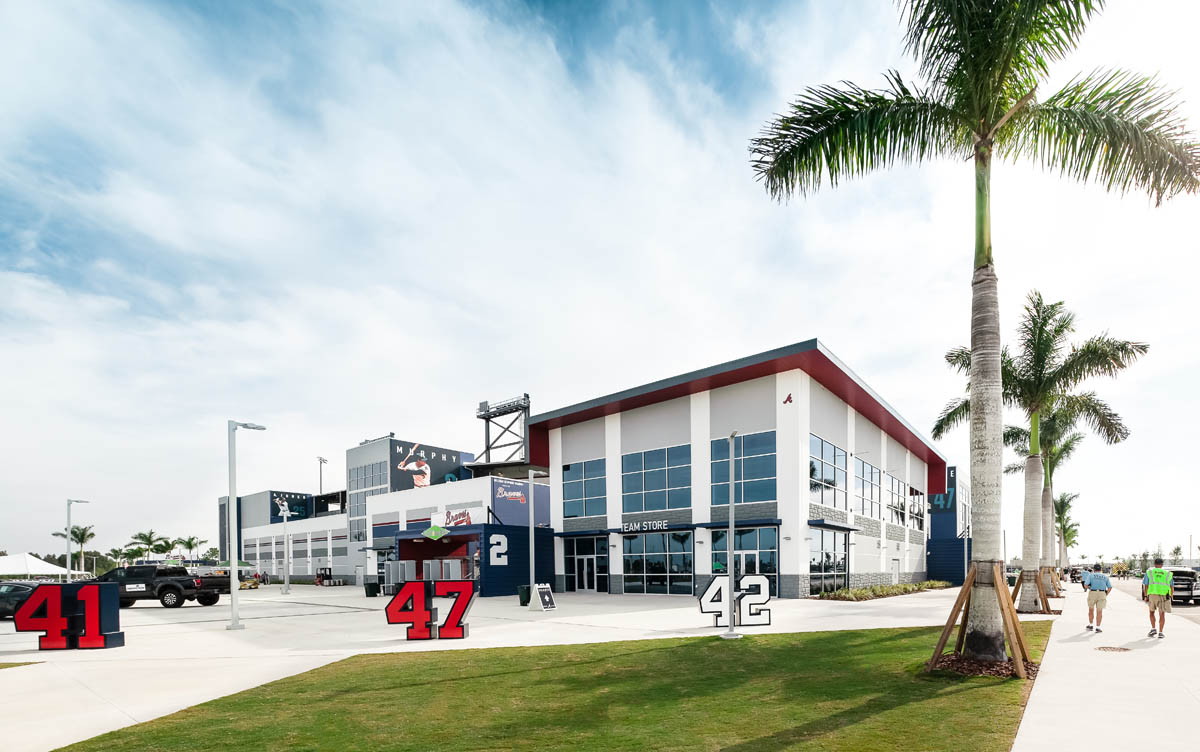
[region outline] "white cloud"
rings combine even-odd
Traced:
[[[105,549],[144,527],[213,538],[216,497],[224,492],[224,419],[259,420],[271,429],[239,443],[241,488],[314,489],[316,454],[330,458],[326,480],[342,475],[342,449],[385,432],[475,451],[482,438],[471,411],[478,401],[530,391],[538,411],[817,335],[920,428],[962,384],[941,365],[941,352],[967,340],[972,203],[970,166],[946,163],[898,169],[782,206],[768,201],[747,165],[746,141],[804,85],[848,79],[876,87],[889,66],[910,74],[892,5],[800,6],[786,19],[733,19],[733,39],[769,82],[735,107],[691,71],[648,25],[626,30],[610,54],[591,54],[573,76],[544,28],[511,26],[477,10],[451,4],[336,7],[327,24],[297,24],[298,39],[271,38],[245,59],[214,59],[201,29],[142,7],[7,5],[0,33],[0,65],[29,74],[0,94],[0,190],[17,187],[38,216],[0,280],[0,359],[8,364],[0,452],[14,470],[0,478],[0,548],[51,550],[66,495],[87,497]],[[1109,449],[1092,440],[1059,480],[1063,490],[1081,491],[1082,540],[1109,548],[1174,545],[1146,508],[1155,501],[1196,523],[1184,497],[1149,493],[1144,471],[1188,444],[1179,416],[1197,408],[1189,387],[1197,362],[1189,318],[1196,198],[1153,210],[1139,197],[1112,197],[1019,167],[1001,166],[996,175],[996,244],[1007,333],[1026,291],[1035,286],[1078,311],[1083,333],[1103,329],[1152,342],[1152,354],[1120,382],[1097,385],[1135,430],[1130,443]],[[1083,69],[1114,56],[1133,69],[1154,70],[1200,103],[1200,77],[1183,54],[1187,24],[1164,30],[1133,10],[1113,8],[1063,70]],[[28,162],[27,147],[61,132],[92,146],[95,161],[48,170]],[[108,242],[62,249],[45,228],[66,218]],[[1020,485],[1007,482],[1005,523],[1019,540]],[[277,84],[303,105],[299,113],[275,106]],[[966,460],[965,431],[944,444],[953,457]]]

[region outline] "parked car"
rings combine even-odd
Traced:
[[[1200,587],[1197,582],[1197,572],[1188,567],[1178,566],[1167,566],[1163,568],[1172,573],[1173,580],[1172,587],[1172,601],[1186,603],[1190,601],[1200,605]]]
[[[213,578],[199,578],[192,575],[183,567],[174,566],[138,565],[113,569],[98,577],[93,581],[104,582],[115,582],[119,585],[120,603],[121,608],[131,607],[138,600],[157,599],[164,607],[175,608],[182,606],[185,601],[196,600],[201,606],[210,606],[219,602],[219,583]],[[228,592],[227,581],[224,592]]]
[[[31,594],[38,584],[35,582],[17,581],[0,582],[0,618],[12,618],[20,606]]]

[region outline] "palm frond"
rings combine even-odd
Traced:
[[[940,439],[952,429],[970,419],[970,403],[969,398],[961,397],[948,402],[936,420],[932,430],[933,439]]]
[[[1129,437],[1130,431],[1121,418],[1110,406],[1092,392],[1070,395],[1063,395],[1056,397],[1056,410],[1070,418],[1072,423],[1081,420],[1108,444],[1115,444]]]
[[[1025,465],[1022,461],[1021,463],[1011,463],[1004,466],[1003,471],[1004,474],[1016,474],[1024,472]]]
[[[902,4],[906,24],[905,47],[920,63],[920,73],[938,89],[946,91],[959,109],[970,113],[972,121],[979,124],[979,139],[988,141],[994,132],[988,132],[1012,107],[1021,105],[1024,96],[1031,94],[1038,81],[1048,75],[1048,64],[1063,57],[1074,49],[1091,16],[1103,6],[1103,0],[1024,0],[1020,2],[962,2],[958,0],[905,0]]]
[[[954,369],[960,373],[966,375],[970,375],[971,365],[971,353],[970,348],[959,346],[948,351],[944,356],[947,363]]]
[[[1059,390],[1066,391],[1089,378],[1101,376],[1113,377],[1129,366],[1148,351],[1149,345],[1145,343],[1120,340],[1103,334],[1088,339],[1065,356],[1056,370],[1048,376]]]
[[[1061,90],[1041,103],[1032,103],[1010,121],[997,138],[1000,155],[1007,157],[1030,157],[1040,162],[1044,167],[1081,181],[1097,180],[1109,190],[1125,192],[1131,189],[1145,190],[1157,204],[1180,193],[1193,193],[1200,189],[1200,144],[1187,128],[1175,92],[1160,88],[1155,78],[1110,69],[1075,78]]]
[[[833,187],[843,178],[854,177],[901,162],[919,162],[939,155],[964,157],[970,153],[967,127],[962,117],[927,92],[907,86],[895,71],[887,75],[888,89],[868,90],[846,81],[839,87],[822,86],[805,89],[787,112],[768,123],[757,138],[751,140],[752,167],[772,198],[780,199],[817,190],[825,180]]]
[[[1058,467],[1072,456],[1079,445],[1085,437],[1082,433],[1076,432],[1060,439],[1056,443],[1045,450],[1046,464],[1046,472],[1052,480]]]
[[[1029,429],[1021,426],[1014,426],[1010,425],[1004,427],[1003,438],[1003,445],[1012,448],[1028,448],[1030,440],[1030,433]]]

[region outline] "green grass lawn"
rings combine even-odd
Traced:
[[[1016,733],[1028,684],[1017,680],[920,673],[940,631],[935,627],[751,636],[735,642],[712,638],[670,639],[578,645],[358,656],[71,746],[69,750],[290,750],[575,750],[891,750],[1008,750]],[[1050,621],[1024,624],[1034,657],[1039,660],[1049,634]]]

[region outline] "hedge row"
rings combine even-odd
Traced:
[[[832,592],[825,592],[820,594],[819,598],[827,600],[855,601],[863,601],[880,598],[908,594],[933,589],[943,589],[952,586],[948,581],[931,580],[913,584],[903,584],[876,586],[861,588],[840,589]]]

